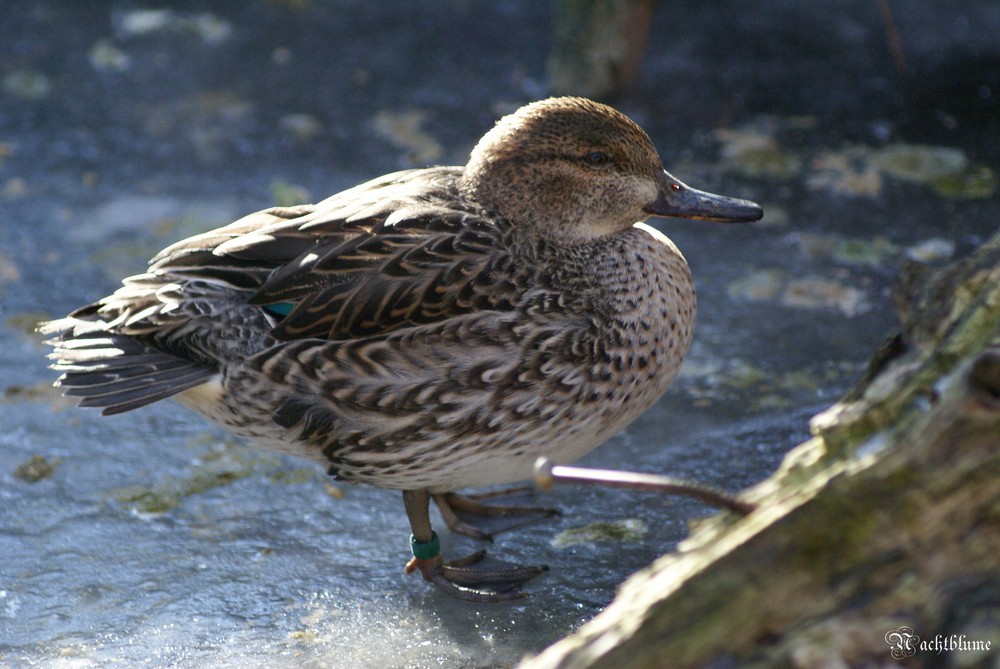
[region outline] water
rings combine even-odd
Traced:
[[[562,509],[564,516],[499,536],[487,550],[506,561],[549,565],[552,570],[527,585],[529,599],[494,606],[456,602],[403,572],[409,531],[398,493],[333,484],[311,465],[251,450],[170,402],[109,419],[73,407],[48,386],[53,378],[32,325],[105,295],[163,245],[288,197],[316,198],[405,165],[439,144],[441,162],[459,162],[499,109],[538,94],[548,26],[544,3],[505,2],[487,22],[463,5],[374,3],[348,8],[291,3],[212,4],[208,19],[181,10],[146,16],[51,3],[0,3],[11,39],[0,41],[0,71],[31,74],[7,81],[0,102],[0,619],[0,665],[18,667],[507,667],[577,628],[612,600],[617,584],[686,537],[689,522],[711,511],[697,503],[640,493],[561,487],[535,501]],[[937,191],[930,177],[906,181],[879,167],[881,141],[915,141],[895,134],[893,95],[869,98],[839,125],[784,90],[802,74],[754,51],[741,63],[749,83],[787,76],[767,109],[736,105],[721,134],[716,114],[729,86],[724,65],[700,64],[698,42],[652,40],[644,91],[623,107],[646,125],[674,174],[695,186],[759,200],[768,214],[759,226],[726,227],[688,222],[657,223],[687,254],[699,287],[700,315],[695,344],[675,386],[651,411],[580,464],[671,474],[737,490],[768,476],[788,449],[808,437],[808,418],[844,392],[894,321],[889,294],[893,275],[910,248],[942,238],[962,253],[996,228],[998,199]],[[951,179],[975,192],[977,169],[996,170],[990,150],[958,116],[961,132],[940,141],[965,153],[973,166]],[[627,520],[638,536],[566,545],[566,530]],[[830,49],[852,52],[875,31],[860,1],[839,19],[856,22]],[[661,85],[660,73],[679,71],[702,82],[694,100]],[[736,17],[683,10],[699,26],[732,29]],[[456,558],[481,546],[441,530],[445,554]],[[988,31],[995,14],[973,3],[977,18],[963,29]],[[455,38],[414,61],[436,28]],[[52,468],[33,483],[23,467],[36,455]],[[919,32],[925,26],[905,15],[899,21]],[[660,106],[679,110],[676,124]],[[857,129],[878,126],[878,139]],[[920,53],[933,61],[939,45]]]

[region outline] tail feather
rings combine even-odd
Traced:
[[[114,386],[114,391],[93,394],[88,390],[78,387],[69,388],[65,394],[69,396],[82,397],[78,405],[82,407],[102,407],[102,415],[112,415],[129,411],[175,395],[183,391],[204,383],[213,376],[213,371],[206,374],[204,370],[187,370],[184,375],[167,380],[147,382],[149,377],[141,379],[147,383],[133,387]]]
[[[119,393],[140,391],[155,386],[170,387],[188,382],[204,375],[204,370],[182,365],[172,369],[147,367],[129,370],[124,373],[116,372],[108,373],[103,370],[88,372],[76,372],[66,375],[67,379],[59,382],[66,395],[85,397],[98,397],[115,395]]]
[[[71,317],[42,325],[41,332],[57,335],[48,342],[54,347],[52,368],[63,373],[56,382],[67,396],[79,397],[79,406],[103,408],[102,414],[111,415],[135,409],[172,396],[206,382],[218,373],[217,369],[175,356],[156,348],[139,338],[105,330],[107,323],[99,321],[84,321]]]

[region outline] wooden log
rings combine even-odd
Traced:
[[[723,512],[701,522],[675,553],[666,555],[622,584],[614,603],[577,632],[520,665],[523,669],[745,667],[960,666],[997,666],[1000,643],[1000,238],[999,234],[970,257],[936,271],[907,271],[897,297],[904,329],[878,351],[867,376],[838,403],[812,420],[813,438],[792,450],[772,476],[741,495],[760,507],[744,519]]]

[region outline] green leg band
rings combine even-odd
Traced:
[[[435,557],[440,554],[440,546],[438,537],[436,532],[432,532],[432,537],[430,541],[424,542],[417,541],[411,533],[410,538],[410,544],[412,555],[418,559],[429,559]]]

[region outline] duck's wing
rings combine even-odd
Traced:
[[[249,292],[248,303],[264,308],[277,321],[271,333],[278,340],[317,338],[343,340],[386,333],[407,326],[434,322],[479,309],[511,309],[510,258],[504,247],[511,225],[461,198],[456,187],[462,168],[434,168],[396,173],[345,191],[313,206],[271,209],[218,230],[184,240],[168,248],[153,259],[150,272],[177,277],[222,282]]]
[[[435,168],[394,173],[346,191],[315,205],[272,208],[249,215],[229,225],[173,244],[153,258],[145,274],[127,278],[116,293],[41,327],[41,331],[52,336],[54,368],[64,373],[59,382],[67,394],[81,396],[85,405],[105,407],[105,414],[129,410],[196,386],[217,374],[226,360],[245,359],[281,340],[314,338],[341,342],[443,320],[478,309],[507,309],[513,292],[497,290],[509,261],[503,241],[511,226],[471,206],[456,193],[462,168]]]

